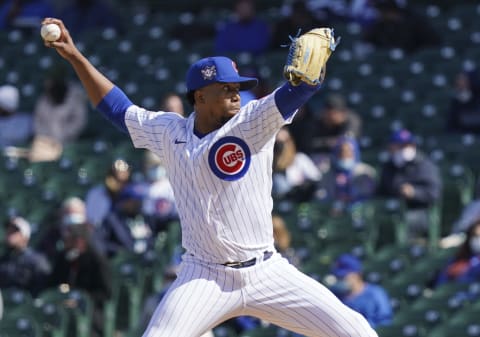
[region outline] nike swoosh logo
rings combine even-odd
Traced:
[[[176,138],[174,143],[177,144],[183,144],[187,142],[185,141],[181,141],[177,139]]]

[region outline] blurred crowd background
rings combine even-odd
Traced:
[[[243,104],[266,95],[284,82],[282,74],[291,38],[314,27],[333,27],[342,41],[330,59],[322,89],[299,111],[293,123],[279,131],[275,144],[273,170],[274,212],[272,216],[276,247],[293,264],[334,291],[343,302],[363,314],[382,337],[480,336],[480,189],[478,184],[480,116],[480,3],[472,0],[233,0],[177,1],[129,0],[0,0],[0,277],[0,337],[140,336],[153,310],[173,279],[183,251],[175,201],[164,167],[154,153],[134,149],[127,136],[113,127],[91,105],[69,66],[55,51],[44,46],[39,34],[42,17],[62,18],[79,49],[137,104],[151,110],[169,110],[187,116],[192,110],[185,97],[184,76],[190,64],[205,56],[224,55],[234,59],[242,75],[259,77],[259,87],[241,94]],[[246,316],[222,323],[207,334],[215,337],[296,336],[284,330]]]

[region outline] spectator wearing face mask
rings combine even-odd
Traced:
[[[393,198],[397,198],[404,201],[406,206],[406,213],[405,215],[409,231],[409,237],[413,239],[421,237],[425,237],[429,226],[429,208],[433,206],[435,202],[441,198],[442,184],[440,173],[438,167],[427,157],[418,151],[414,135],[409,131],[405,129],[401,129],[392,133],[389,143],[389,148],[390,160],[382,166],[379,184],[377,191],[379,196]]]
[[[355,205],[374,196],[376,187],[376,172],[373,167],[361,161],[360,151],[358,143],[353,137],[343,136],[338,141],[332,152],[332,156],[329,170],[323,176],[320,182],[317,194],[320,200],[332,203],[332,211],[334,215],[351,209]]]
[[[170,221],[178,219],[178,213],[176,208],[174,195],[172,187],[166,173],[166,169],[162,164],[159,158],[155,154],[150,151],[146,151],[144,165],[146,190],[142,206],[142,212],[145,216],[156,232],[166,230]]]
[[[458,249],[452,260],[450,260],[446,267],[442,270],[437,279],[437,285],[449,282],[477,282],[480,278],[480,221],[476,220],[467,231],[465,240],[461,246]]]
[[[64,284],[68,285],[70,289],[80,289],[86,291],[91,297],[94,302],[93,323],[92,336],[95,337],[103,336],[102,330],[103,324],[103,304],[111,297],[112,286],[108,262],[105,257],[100,254],[91,243],[91,238],[90,231],[86,224],[72,224],[62,226],[62,233],[63,249],[57,253],[53,260],[53,270],[50,281],[50,286],[52,287]],[[69,307],[74,307],[78,304],[71,302]]]
[[[62,203],[59,209],[53,224],[40,240],[38,247],[51,259],[63,248],[62,231],[69,226],[84,225],[91,231],[92,227],[87,221],[85,204],[83,200],[77,197],[67,197]]]
[[[87,121],[87,103],[86,96],[83,90],[75,83],[68,81],[67,75],[63,68],[60,68],[45,79],[43,92],[36,102],[34,110],[34,137],[30,156],[32,161],[55,160],[61,155],[64,145],[74,141],[79,137],[85,126]]]
[[[331,288],[334,293],[343,303],[364,316],[373,328],[381,326],[390,325],[392,321],[393,313],[388,294],[381,286],[368,283],[363,279],[362,272],[362,264],[357,258],[349,254],[342,254],[334,263],[331,269],[331,273],[336,277],[337,281]]]

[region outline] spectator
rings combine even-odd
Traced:
[[[121,251],[128,251],[140,254],[145,252],[153,248],[155,239],[154,231],[142,213],[142,202],[145,196],[145,186],[140,184],[135,184],[131,183],[123,187],[118,197],[109,213],[108,213],[101,226],[96,229],[97,236],[103,241],[102,246],[106,248],[106,255],[112,257]]]
[[[439,35],[430,24],[427,18],[406,7],[399,6],[394,0],[378,0],[376,6],[379,13],[376,19],[372,24],[368,26],[364,32],[364,37],[365,41],[379,48],[400,48],[408,52],[413,52],[426,47],[439,45],[440,41]]]
[[[50,264],[44,255],[29,247],[31,232],[30,224],[24,219],[20,217],[15,217],[6,221],[6,238],[5,236],[6,252],[0,258],[0,288],[17,287],[27,290],[35,297],[47,284],[51,268]]]
[[[295,144],[287,128],[283,127],[278,133],[275,140],[273,166],[273,177],[272,194],[275,199],[284,199],[294,201],[304,201],[309,200],[313,197],[316,185],[321,177],[321,173],[309,157],[303,153],[297,152]]]
[[[25,113],[19,113],[18,110],[20,96],[17,88],[11,85],[0,86],[0,148],[3,148],[7,146],[15,146],[22,145],[30,141],[30,137],[32,136],[32,116]]]
[[[145,154],[146,189],[147,189],[145,197],[143,201],[142,212],[148,220],[155,232],[166,230],[169,222],[178,219],[178,215],[175,203],[175,200],[172,187],[166,174],[166,170],[157,155],[147,150]]]
[[[161,108],[162,111],[175,112],[181,115],[181,116],[185,116],[185,113],[182,98],[181,100],[180,96],[174,93],[170,93],[166,95],[165,95],[162,101]]]
[[[480,219],[480,198],[475,198],[477,199],[471,201],[468,205],[466,205],[462,211],[459,217],[454,223],[452,227],[452,234],[457,234],[466,232],[471,225],[473,223]]]
[[[340,299],[343,303],[364,316],[373,328],[381,326],[390,325],[392,321],[393,313],[388,294],[381,286],[368,283],[363,279],[361,262],[355,257],[349,254],[342,254],[334,263],[331,270],[338,282],[333,285],[332,290]]]
[[[454,95],[451,99],[447,117],[447,130],[452,132],[467,133],[469,132],[476,133],[480,132],[480,77],[477,71],[470,71],[456,74],[454,85]]]
[[[253,54],[260,54],[268,48],[270,41],[270,33],[268,25],[256,15],[255,0],[236,0],[234,3],[234,18],[221,26],[218,30],[215,43],[215,50],[217,54],[232,53],[247,52]]]
[[[64,21],[65,25],[69,27],[69,30],[72,36],[77,36],[83,33],[109,27],[114,29],[119,32],[121,32],[120,20],[119,19],[112,8],[103,0],[73,0],[67,6],[63,8],[59,17]]]
[[[67,227],[75,225],[84,225],[91,230],[91,225],[87,224],[85,204],[83,200],[77,197],[69,197],[62,202],[56,218],[52,220],[54,224],[41,240],[38,245],[39,249],[47,255],[51,259],[53,259],[57,253],[63,249],[63,245],[62,230]]]
[[[93,187],[87,192],[85,201],[86,205],[87,218],[87,222],[96,227],[100,226],[105,218],[112,208],[113,203],[124,186],[130,181],[131,171],[129,164],[122,159],[115,159],[109,169],[103,182]]]
[[[329,171],[324,174],[321,181],[318,195],[322,196],[321,200],[326,201],[333,204],[332,215],[337,215],[345,211],[349,211],[355,205],[374,196],[376,189],[376,172],[374,168],[365,163],[361,162],[360,151],[357,141],[351,137],[345,136],[340,138],[332,153],[332,159]]]
[[[296,0],[291,6],[291,9],[286,17],[275,23],[273,30],[271,48],[276,49],[282,48],[282,46],[290,44],[289,36],[295,36],[299,32],[304,33],[316,27],[324,26],[324,24],[317,21],[307,8],[304,1],[300,0]]]
[[[372,0],[339,0],[335,1],[325,0],[304,0],[307,8],[316,18],[329,25],[333,22],[344,21],[353,21],[358,22],[361,24],[368,24],[375,16],[375,10],[372,5]]]
[[[86,97],[83,90],[76,84],[67,81],[66,73],[62,69],[54,72],[47,77],[44,83],[44,89],[43,93],[36,102],[34,112],[34,138],[32,146],[31,160],[35,161],[44,160],[56,160],[61,154],[64,145],[77,139],[85,127],[87,119],[87,104]]]
[[[378,195],[393,198],[398,198],[406,202],[406,219],[409,229],[409,236],[412,240],[426,235],[429,225],[429,209],[441,198],[442,182],[438,167],[427,157],[417,150],[415,138],[411,132],[405,129],[401,129],[393,133],[391,137],[389,146],[390,160],[383,165],[378,188]]]
[[[86,291],[90,296],[94,302],[93,325],[94,337],[102,336],[103,318],[103,305],[111,296],[112,287],[108,262],[94,247],[91,243],[91,238],[89,230],[86,225],[78,224],[80,225],[73,224],[62,227],[62,237],[64,249],[57,254],[53,261],[53,270],[50,281],[50,286],[57,286],[62,284],[66,284],[72,289],[80,289]]]
[[[0,2],[0,30],[16,28],[24,29],[25,28],[37,31],[44,17],[51,17],[54,13],[54,11],[48,0],[5,0]]]
[[[310,146],[307,152],[311,157],[317,157],[320,159],[312,158],[317,162],[329,157],[331,153],[338,141],[339,137],[346,135],[358,139],[361,131],[361,119],[355,112],[348,108],[347,104],[343,96],[336,94],[331,94],[326,97],[325,103],[316,116],[308,123],[308,127],[303,136],[310,140]]]
[[[437,279],[437,285],[438,285],[448,282],[477,282],[480,278],[480,220],[475,221],[466,232],[466,238],[462,245],[458,249],[454,257],[441,272]]]

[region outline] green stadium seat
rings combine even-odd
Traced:
[[[42,337],[42,333],[40,328],[39,323],[33,316],[26,313],[20,313],[16,312],[11,314],[5,315],[0,322],[0,337]]]
[[[474,310],[461,310],[445,323],[434,329],[428,334],[428,337],[445,337],[456,336],[475,337],[480,336],[480,325],[478,317],[480,317],[480,311]]]
[[[115,320],[115,328],[125,331],[134,327],[138,324],[141,311],[141,306],[144,294],[145,286],[145,270],[139,263],[141,256],[128,252],[123,253],[118,253],[111,262],[112,270],[112,280],[113,286],[112,305],[114,306],[115,312],[113,316]]]
[[[425,328],[423,326],[411,323],[406,324],[400,324],[396,325],[384,326],[376,328],[376,331],[379,337],[423,337],[425,332]]]
[[[18,307],[32,305],[33,301],[32,295],[27,291],[23,289],[19,288],[5,288],[1,290],[1,294],[3,299],[3,305],[6,311],[12,311]]]
[[[75,337],[89,337],[91,332],[92,324],[93,307],[94,305],[92,300],[88,294],[81,290],[76,289],[56,288],[49,288],[40,293],[37,297],[37,300],[43,305],[49,303],[62,306],[68,312],[68,319],[71,324],[72,330],[69,329],[69,332],[72,331]],[[67,305],[72,301],[76,303],[74,307]]]
[[[68,333],[68,314],[66,310],[62,305],[55,303],[45,302],[41,300],[35,300],[34,302],[23,305],[15,309],[14,313],[20,313],[23,315],[29,315],[37,321],[43,337],[67,337]]]

